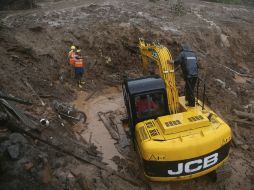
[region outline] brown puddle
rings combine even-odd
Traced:
[[[111,87],[105,90],[99,91],[92,97],[86,101],[84,100],[90,95],[83,91],[77,92],[77,99],[73,103],[77,109],[82,111],[86,113],[87,117],[87,121],[88,127],[81,135],[87,142],[91,137],[91,142],[97,146],[99,151],[103,153],[103,162],[107,163],[110,167],[116,170],[118,166],[111,160],[113,156],[118,156],[123,157],[117,150],[115,146],[116,140],[112,139],[108,131],[105,127],[102,121],[99,120],[98,112],[104,112],[113,111],[121,109],[124,109],[124,104],[122,95],[117,88]]]

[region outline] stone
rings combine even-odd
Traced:
[[[230,47],[230,43],[228,39],[229,36],[225,35],[226,34],[221,34],[220,36],[222,44],[224,45],[222,46],[229,48]]]
[[[11,159],[15,160],[18,159],[19,155],[19,145],[17,144],[13,145],[12,145],[7,148],[8,153],[11,158]]]
[[[26,144],[28,142],[24,136],[19,133],[12,133],[9,137],[10,141],[14,144],[20,143],[21,144]]]
[[[33,169],[34,164],[32,162],[28,162],[24,164],[24,169],[27,171],[31,171],[32,167]]]
[[[252,161],[250,165],[253,169],[254,167],[254,161]]]
[[[249,148],[249,146],[245,144],[241,146],[243,148],[241,149],[248,150]]]

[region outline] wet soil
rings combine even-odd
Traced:
[[[116,141],[111,137],[108,131],[105,127],[103,123],[100,119],[98,115],[99,112],[105,112],[119,110],[124,110],[124,106],[123,99],[120,92],[118,88],[114,87],[109,87],[104,90],[100,90],[96,96],[97,98],[91,97],[91,99],[86,101],[86,98],[90,95],[82,91],[77,93],[77,99],[73,103],[76,108],[86,113],[87,117],[87,129],[80,135],[88,142],[90,141],[95,144],[101,152],[103,157],[102,161],[106,163],[111,167],[117,171],[117,166],[112,160],[113,157],[116,156],[122,157],[120,153],[117,150],[115,146]]]

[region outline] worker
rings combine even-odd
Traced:
[[[154,111],[154,110],[158,109],[158,105],[150,98],[145,95],[141,95],[137,101],[136,103],[136,107],[138,116],[139,117],[145,114],[150,111]]]
[[[180,64],[185,82],[185,100],[187,101],[186,105],[191,107],[195,107],[195,99],[194,90],[195,86],[198,76],[198,68],[197,59],[196,55],[186,43],[182,44],[182,48],[181,52],[178,57],[174,60],[171,60],[170,63],[175,64],[175,66]]]
[[[86,83],[82,81],[82,79],[84,72],[84,61],[82,56],[81,55],[81,51],[79,48],[76,52],[75,60],[74,65],[75,77],[77,81],[78,87],[81,88],[82,88],[82,84],[84,84]]]
[[[75,53],[76,48],[73,44],[71,47],[71,49],[68,54],[69,63],[70,65],[74,65],[75,61],[75,59],[76,51]]]

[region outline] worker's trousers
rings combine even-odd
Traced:
[[[188,102],[189,106],[194,107],[195,105],[195,95],[194,91],[196,82],[197,81],[197,77],[192,77],[190,78],[186,78],[185,81],[186,82],[185,85],[185,98]]]

